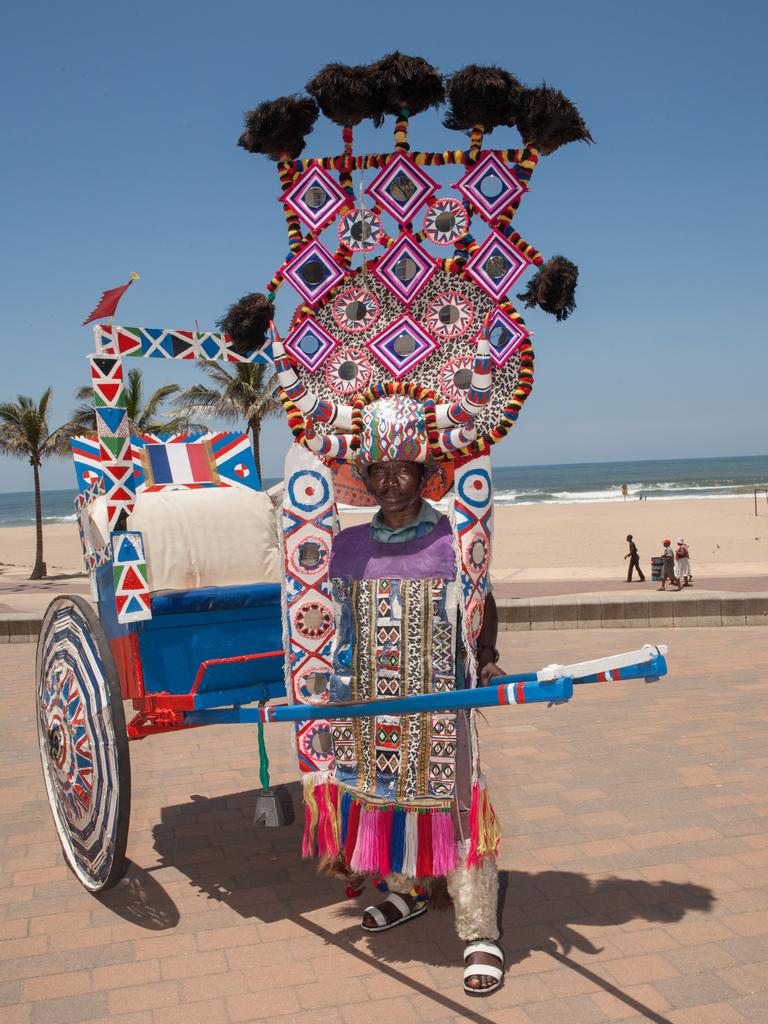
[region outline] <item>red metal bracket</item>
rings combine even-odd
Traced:
[[[283,658],[285,652],[281,650],[222,658],[209,659],[202,662],[198,670],[190,695],[196,694],[200,683],[208,668],[213,665],[245,662],[264,658],[277,657]]]
[[[200,727],[196,724],[186,724],[183,714],[168,708],[159,708],[149,713],[141,711],[135,715],[127,725],[126,729],[128,740],[140,740],[150,735]]]

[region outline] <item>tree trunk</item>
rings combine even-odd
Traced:
[[[258,473],[259,481],[263,483],[260,460],[260,441],[261,423],[260,418],[255,417],[249,421],[249,426],[252,436],[252,447],[257,473]]]
[[[36,544],[35,563],[30,577],[31,581],[41,579],[47,575],[47,568],[43,558],[42,508],[40,483],[39,464],[35,461],[33,462],[35,507],[36,533]]]

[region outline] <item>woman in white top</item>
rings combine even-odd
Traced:
[[[690,586],[691,574],[690,557],[689,550],[683,537],[679,537],[676,542],[677,545],[675,553],[675,575],[679,581],[679,585],[686,586]]]

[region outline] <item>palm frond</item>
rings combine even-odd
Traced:
[[[67,424],[73,435],[80,433],[91,433],[96,431],[96,416],[95,409],[92,403],[77,406],[73,411]]]
[[[143,382],[141,369],[137,368],[131,368],[124,383],[125,391],[127,415],[130,421],[138,421],[141,415],[143,392]]]
[[[19,395],[15,401],[0,403],[0,452],[17,457],[27,458],[33,465],[39,465],[41,459],[47,455],[58,454],[57,446],[53,441],[53,435],[63,427],[51,432],[48,428],[47,415],[52,396],[52,388],[48,387],[37,403],[29,396]]]
[[[161,415],[161,408],[169,398],[181,392],[180,386],[173,384],[169,384],[161,387],[154,391],[145,404],[140,414],[136,418],[143,429],[145,421],[148,422],[155,420]]]

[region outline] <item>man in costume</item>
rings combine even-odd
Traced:
[[[422,58],[393,53],[364,68],[330,64],[306,83],[307,96],[286,96],[247,112],[240,146],[277,162],[290,251],[262,293],[251,293],[232,306],[220,324],[241,355],[262,348],[273,359],[294,443],[287,456],[282,514],[284,639],[288,698],[298,704],[382,701],[381,715],[310,721],[296,728],[296,749],[303,780],[305,824],[302,852],[351,875],[384,877],[391,895],[364,913],[363,928],[374,932],[406,922],[426,910],[423,880],[445,878],[455,906],[458,933],[467,942],[465,990],[478,996],[500,987],[503,964],[496,919],[498,830],[480,764],[473,712],[441,711],[401,716],[386,715],[386,698],[480,686],[495,673],[497,618],[490,587],[493,495],[489,449],[512,428],[534,382],[531,335],[508,295],[512,286],[531,266],[538,268],[518,298],[565,321],[575,307],[576,266],[560,255],[545,260],[512,226],[540,156],[590,135],[573,103],[550,86],[527,88],[503,68],[471,65],[446,78]],[[466,147],[416,153],[409,144],[409,122],[415,115],[446,102],[445,127],[468,134]],[[395,118],[393,152],[360,154],[353,152],[353,127],[368,118],[378,126],[387,115]],[[335,156],[300,158],[319,110],[342,128],[343,152]],[[284,344],[273,325],[275,293],[287,282],[300,296]],[[381,505],[371,524],[338,532],[336,502]],[[482,148],[487,133],[516,125],[524,145],[519,148]],[[423,497],[438,500],[449,494],[450,517],[439,516]],[[439,196],[443,184],[459,191]]]
[[[474,724],[466,712],[350,720],[335,727],[336,781],[341,789],[343,847],[351,870],[380,874],[390,894],[379,906],[365,909],[361,926],[368,932],[386,931],[426,912],[426,875],[444,874],[454,906],[457,934],[466,943],[464,985],[470,993],[489,993],[501,984],[504,956],[498,943],[496,846],[481,857],[472,846],[472,765]],[[366,486],[380,507],[371,523],[342,530],[334,539],[329,570],[340,626],[337,632],[330,686],[331,702],[466,686],[464,667],[467,655],[451,617],[456,612],[455,583],[457,572],[450,522],[421,497],[429,472],[422,461],[364,461],[360,470]],[[489,592],[477,647],[480,686],[503,671],[496,664],[497,615],[493,597]],[[401,412],[402,400],[381,401],[367,433],[387,433]],[[350,809],[357,804],[378,825],[373,846],[365,841]],[[442,665],[433,655],[436,634],[454,637]],[[452,797],[446,802],[445,767],[454,756]],[[422,849],[431,818],[430,851]],[[369,638],[366,628],[371,622],[376,635]],[[342,740],[352,731],[352,746]],[[416,833],[409,848],[408,829]]]

